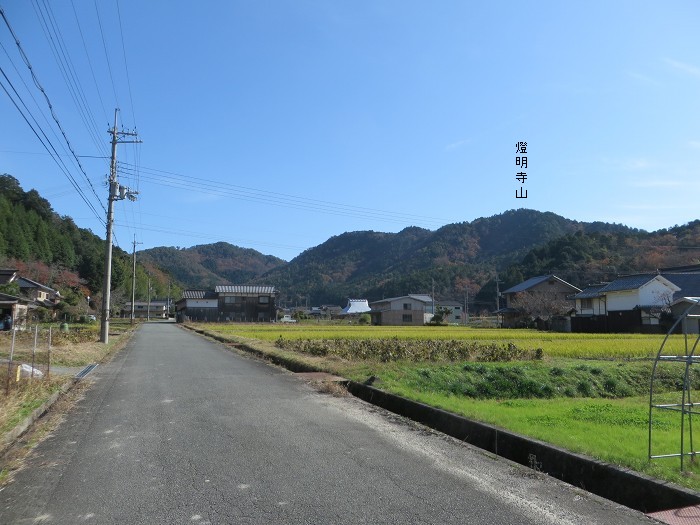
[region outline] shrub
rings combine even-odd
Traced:
[[[583,380],[585,381],[580,381],[577,385],[577,390],[582,396],[586,397],[590,397],[592,393],[592,389],[591,384],[590,382]]]

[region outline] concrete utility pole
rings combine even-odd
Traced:
[[[500,293],[499,284],[498,273],[496,273],[496,278],[495,276],[496,284],[496,310],[500,310]]]
[[[103,284],[103,297],[100,342],[107,344],[109,337],[109,326],[111,291],[112,241],[114,201],[127,198],[132,201],[136,200],[138,192],[132,191],[128,188],[119,185],[117,177],[117,163],[116,159],[117,143],[140,143],[140,140],[123,140],[123,136],[137,136],[135,132],[117,131],[117,123],[118,107],[115,111],[114,127],[108,131],[112,136],[111,145],[112,143],[110,173],[108,181],[109,191],[106,231],[106,243],[105,264]]]
[[[133,259],[132,282],[132,290],[131,313],[131,324],[133,325],[135,322],[135,297],[136,275],[136,255],[135,250],[137,244],[143,244],[136,241],[136,236],[134,233],[133,250]]]
[[[171,305],[171,281],[168,281],[168,290],[167,309],[167,318],[169,318],[170,311]]]
[[[150,321],[151,295],[151,279],[149,274],[148,281],[148,291],[147,312],[147,321]]]

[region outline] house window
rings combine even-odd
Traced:
[[[410,303],[404,303],[403,306],[403,310],[412,310],[412,304]]]
[[[243,302],[243,298],[239,296],[225,296],[224,299],[224,303],[227,304],[232,304],[239,303]]]
[[[258,301],[259,304],[269,304],[269,296],[259,296]]]
[[[412,314],[403,314],[402,319],[403,322],[406,323],[411,323],[412,321]]]
[[[592,299],[590,298],[583,298],[585,299],[581,299],[581,309],[592,309],[593,305],[592,304]]]

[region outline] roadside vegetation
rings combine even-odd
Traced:
[[[34,328],[16,332],[13,365],[8,377],[8,360],[10,352],[12,336],[11,332],[0,332],[0,437],[10,431],[50,398],[52,394],[68,383],[79,369],[89,364],[102,362],[112,353],[123,346],[129,338],[131,327],[128,323],[114,321],[110,323],[110,341],[107,346],[99,342],[99,323],[70,326],[67,332],[61,332],[59,324],[39,326],[36,348],[34,344],[35,338]],[[37,374],[33,377],[22,376],[17,382],[17,366],[21,364],[31,364],[33,356],[35,367],[42,375]],[[51,346],[49,351],[48,327],[51,327]],[[50,368],[47,366],[50,355]]]
[[[653,360],[663,340],[663,336],[634,334],[559,334],[532,330],[476,329],[461,327],[384,327],[303,323],[297,326],[225,324],[197,324],[196,328],[238,344],[243,343],[259,351],[296,361],[424,403],[504,428],[621,466],[700,491],[700,465],[687,459],[684,473],[680,472],[678,458],[648,461],[649,387]],[[654,453],[675,453],[680,449],[680,416],[675,413],[654,411]],[[661,392],[663,402],[679,403],[683,381],[683,365],[672,364],[660,368],[655,390]],[[673,336],[667,346],[668,351],[682,353],[682,336]],[[693,370],[689,379],[694,389],[700,388],[700,370]]]

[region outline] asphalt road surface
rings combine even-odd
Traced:
[[[94,384],[52,436],[39,445],[15,481],[0,493],[0,524],[62,523],[137,524],[497,524],[626,524],[653,523],[642,515],[389,414],[353,398],[339,398],[317,392],[293,374],[234,353],[172,324],[145,324],[121,354],[90,376]]]

